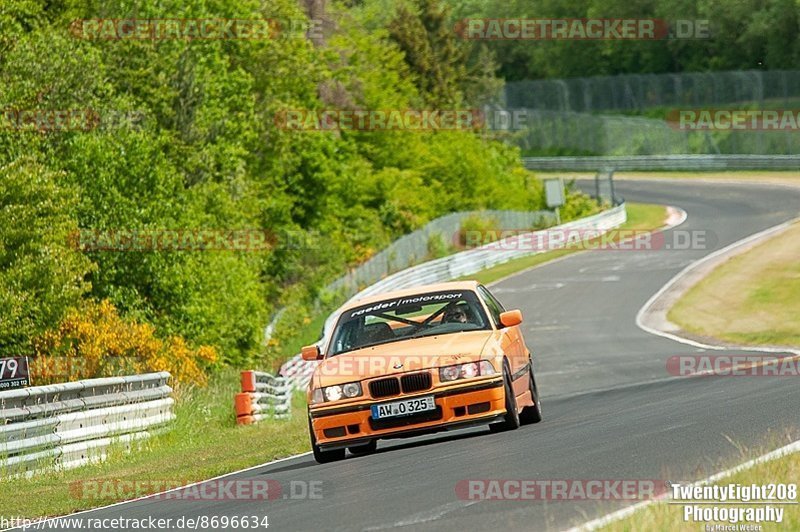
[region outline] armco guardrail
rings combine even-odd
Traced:
[[[573,221],[545,230],[515,236],[411,267],[387,277],[356,294],[350,301],[388,291],[450,280],[473,274],[481,270],[498,265],[523,256],[540,253],[545,249],[532,249],[531,246],[514,245],[514,240],[527,241],[535,241],[538,234],[547,232],[575,230],[604,232],[619,226],[627,220],[625,203],[595,215]],[[303,361],[299,354],[282,365],[280,373],[299,387],[306,388],[317,361]],[[334,312],[326,321],[321,346],[326,344],[339,312]]]
[[[234,402],[238,424],[249,424],[270,418],[277,419],[286,419],[291,417],[291,406],[293,386],[287,379],[264,372],[247,370],[241,373],[241,379],[242,393],[236,394]]]
[[[486,220],[499,227],[526,228],[538,226],[545,226],[555,223],[554,212],[544,210],[532,211],[483,210],[450,213],[432,220],[422,227],[399,238],[357,267],[349,271],[323,288],[324,292],[333,293],[343,297],[350,297],[356,294],[362,287],[371,285],[394,272],[403,270],[423,260],[429,255],[431,238],[440,238],[445,243],[451,242],[457,235],[464,221],[472,217],[477,217]],[[269,340],[285,309],[281,309],[273,317],[270,323],[265,329],[265,340]]]
[[[174,419],[172,389],[168,384],[170,374],[165,372],[140,375],[94,379],[0,392],[0,472],[2,476],[25,474],[52,468],[72,468],[105,458],[107,447],[118,444],[130,448],[133,441],[148,437],[151,429],[165,424]]]
[[[291,358],[281,366],[280,373],[292,386],[301,389],[307,389],[314,370],[318,363],[315,361],[304,361],[299,353]]]
[[[800,170],[800,156],[794,155],[646,155],[642,156],[595,156],[573,157],[523,157],[523,163],[526,168],[536,170],[595,171],[601,169],[611,169],[619,171],[683,170],[688,171],[731,170]]]
[[[546,226],[556,222],[552,211],[518,211],[484,210],[451,213],[433,220],[420,229],[401,237],[360,265],[326,286],[323,291],[345,295],[349,298],[359,292],[360,287],[368,286],[397,271],[404,271],[424,259],[429,253],[430,238],[434,237],[443,238],[445,242],[451,242],[461,229],[463,222],[471,217],[479,217],[485,220],[490,220],[499,227],[526,228],[537,226]]]

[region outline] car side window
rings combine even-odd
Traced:
[[[352,349],[355,344],[359,328],[364,319],[359,320],[351,320],[343,325],[336,336],[333,343],[333,354]]]
[[[500,314],[506,310],[503,307],[486,288],[481,285],[478,290],[489,310],[496,327],[500,327]]]

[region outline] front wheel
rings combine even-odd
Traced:
[[[520,425],[520,416],[517,408],[517,404],[511,383],[511,375],[506,362],[503,366],[504,378],[504,389],[506,413],[502,422],[490,424],[489,427],[492,432],[498,432],[517,429]]]
[[[531,424],[538,423],[543,420],[542,413],[541,402],[539,396],[534,376],[532,364],[530,364],[529,371],[529,388],[532,399],[534,402],[534,406],[524,407],[520,415],[521,424]]]
[[[309,420],[309,431],[313,455],[315,460],[320,464],[334,462],[343,459],[345,456],[345,449],[323,450],[317,445],[310,417]]]

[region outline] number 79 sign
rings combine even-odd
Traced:
[[[29,385],[29,370],[27,357],[15,357],[11,358],[0,358],[0,391],[5,390],[25,387]]]

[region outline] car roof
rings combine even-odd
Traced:
[[[391,291],[369,296],[359,299],[351,301],[342,306],[338,311],[344,311],[353,308],[368,304],[398,297],[402,297],[449,290],[466,290],[475,291],[480,283],[474,280],[462,281],[447,282],[418,286],[410,288]]]

